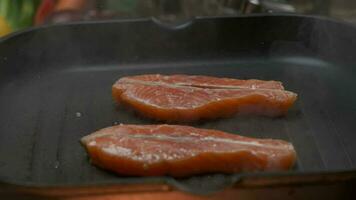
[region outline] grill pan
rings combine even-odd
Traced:
[[[356,28],[349,24],[317,17],[290,15],[257,15],[248,17],[197,18],[185,26],[175,27],[162,26],[150,19],[80,23],[42,27],[11,35],[0,41],[0,186],[10,191],[40,194],[52,193],[73,194],[124,191],[165,190],[175,189],[203,194],[219,191],[231,186],[264,186],[354,180],[356,176],[356,108]],[[81,137],[101,128],[119,123],[145,124],[158,123],[143,118],[116,106],[111,97],[111,86],[119,77],[149,73],[176,74],[197,74],[244,79],[251,78],[282,81],[287,89],[298,93],[299,98],[286,117],[279,118],[249,117],[237,117],[194,123],[196,127],[217,129],[251,137],[284,139],[294,144],[298,155],[297,166],[288,172],[268,173],[210,174],[180,179],[169,177],[125,177],[112,174],[91,165],[83,147],[78,143]]]

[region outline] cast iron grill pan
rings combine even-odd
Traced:
[[[251,176],[276,179],[283,176],[306,177],[317,174],[329,175],[356,174],[356,74],[355,70],[356,58],[356,30],[354,26],[319,18],[286,15],[288,16],[258,16],[227,18],[205,18],[195,19],[192,24],[182,29],[172,29],[159,26],[148,19],[121,22],[117,21],[63,25],[40,28],[13,35],[0,41],[0,175],[2,184],[29,187],[65,186],[76,187],[88,185],[152,184],[163,183],[182,190],[197,193],[207,193],[221,190]],[[119,176],[92,166],[83,148],[79,143],[80,138],[98,129],[120,123],[149,124],[157,122],[139,117],[133,113],[116,106],[111,97],[111,86],[119,77],[149,73],[174,74],[196,74],[245,79],[251,78],[282,81],[287,89],[298,93],[299,99],[286,117],[276,118],[252,117],[234,117],[226,119],[196,122],[196,127],[217,129],[252,137],[284,139],[293,143],[298,154],[297,166],[288,172],[276,173],[210,174],[182,179],[175,179],[171,177],[152,177],[148,178]]]

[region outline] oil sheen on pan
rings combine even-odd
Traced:
[[[112,94],[114,98],[118,103],[132,108],[142,115],[151,118],[161,121],[176,122],[188,122],[203,119],[211,119],[231,116],[235,114],[248,115],[259,115],[273,117],[283,116],[294,103],[297,97],[295,93],[285,90],[281,82],[275,81],[265,81],[252,79],[248,80],[242,80],[226,78],[221,78],[205,76],[179,75],[170,75],[170,76],[155,74],[124,77],[119,79],[112,87]]]
[[[119,125],[102,129],[82,138],[81,141],[85,147],[91,159],[92,164],[111,171],[121,175],[148,176],[154,176],[169,175],[175,177],[181,177],[199,174],[216,172],[225,173],[252,172],[261,171],[275,171],[288,170],[294,165],[296,158],[296,153],[291,143],[282,140],[268,139],[258,139],[245,137],[216,130],[195,128],[190,126],[172,125],[164,125]]]

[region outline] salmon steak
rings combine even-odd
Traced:
[[[106,169],[121,175],[146,176],[154,176],[169,175],[175,177],[181,177],[206,173],[228,173],[289,170],[294,164],[296,159],[296,153],[292,144],[282,140],[268,139],[258,139],[245,137],[216,130],[204,129],[178,125],[118,125],[111,127],[105,128],[91,134],[82,138],[81,142],[87,150],[93,164],[101,168]]]
[[[149,75],[139,75],[120,78],[112,87],[112,94],[115,100],[121,105],[125,105],[132,108],[142,115],[151,118],[162,121],[177,122],[186,122],[195,121],[201,119],[211,119],[231,116],[235,114],[245,114],[260,115],[274,117],[285,115],[295,101],[297,97],[295,93],[285,90],[281,82],[275,81],[265,81],[252,79],[248,80],[242,80],[226,78],[221,78],[205,76],[181,75],[170,75],[170,76],[155,74]]]

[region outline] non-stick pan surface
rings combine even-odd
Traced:
[[[89,185],[119,185],[166,184],[189,192],[206,193],[219,190],[252,177],[265,180],[264,184],[275,183],[282,179],[281,183],[325,180],[343,177],[355,177],[356,167],[356,28],[350,25],[319,18],[288,16],[257,16],[230,18],[196,19],[189,25],[183,28],[165,28],[149,20],[74,24],[45,27],[13,35],[0,41],[0,175],[2,184],[7,186],[44,188],[60,186],[73,188]],[[181,179],[166,177],[125,177],[112,174],[91,165],[86,153],[79,142],[80,138],[98,129],[119,123],[142,124],[158,123],[137,116],[133,113],[116,106],[111,97],[111,86],[119,77],[150,73],[175,74],[197,74],[244,79],[250,78],[282,81],[287,89],[299,93],[298,101],[286,117],[276,118],[252,117],[238,117],[194,123],[195,127],[212,128],[252,137],[284,139],[294,144],[298,155],[297,166],[288,172],[225,175],[221,174],[211,174]]]

